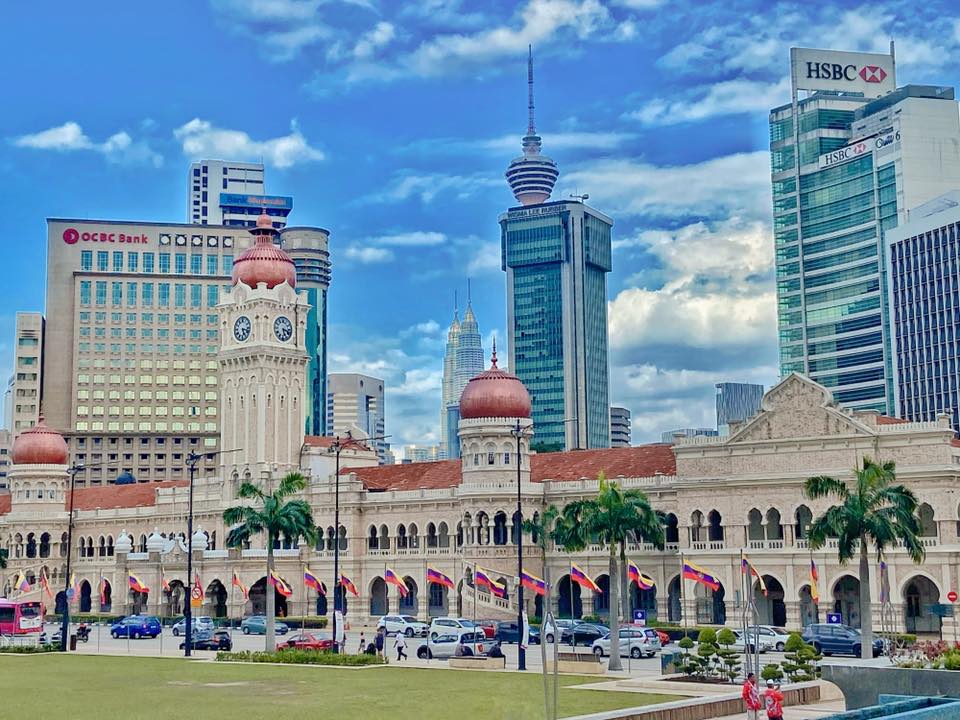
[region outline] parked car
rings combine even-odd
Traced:
[[[120,619],[114,622],[111,627],[110,633],[113,638],[128,637],[135,639],[143,637],[156,638],[161,632],[161,625],[158,618],[154,616],[140,615],[132,615]]]
[[[591,646],[595,640],[599,639],[609,632],[609,628],[597,624],[581,622],[575,625],[563,634],[563,641],[573,645],[584,645]]]
[[[835,654],[847,654],[857,657],[861,656],[862,636],[859,630],[842,625],[826,624],[818,623],[809,625],[803,630],[802,637],[804,641],[812,644],[815,649],[827,656]],[[872,657],[877,657],[883,652],[883,641],[879,639],[874,639]]]
[[[241,624],[241,630],[245,635],[254,634],[266,635],[266,615],[255,615],[244,618]],[[275,620],[275,633],[279,635],[284,635],[289,631],[289,627],[283,622]]]
[[[484,633],[477,631],[466,631],[461,633],[453,632],[447,632],[439,633],[435,638],[432,634],[428,642],[420,646],[417,650],[417,657],[421,659],[441,659],[453,657],[459,645],[464,645],[464,655],[469,656],[474,655],[474,647],[476,643],[482,643],[485,639]]]
[[[651,630],[628,628],[621,628],[619,632],[619,651],[621,656],[630,656],[636,659],[644,656],[649,658],[654,657],[661,648],[659,637],[655,631]],[[611,632],[592,642],[592,652],[599,657],[610,655],[611,643]]]
[[[747,652],[751,653],[755,652],[755,644],[758,636],[751,631],[745,643],[742,630],[735,630],[736,641],[730,645],[730,649],[740,652]],[[763,635],[759,635],[759,653],[765,653],[773,649],[774,645],[772,639]]]
[[[782,652],[788,639],[790,634],[785,628],[767,625],[760,625],[750,627],[751,633],[758,632],[761,638],[766,638],[770,640],[774,650]]]
[[[572,627],[581,621],[570,619],[554,619],[553,623],[546,623],[541,628],[541,637],[548,643],[553,643],[557,638],[561,641],[565,640],[565,635]]]
[[[321,634],[302,632],[282,642],[277,644],[277,650],[291,649],[312,650],[331,650],[333,646],[332,638],[327,634]]]
[[[198,630],[209,630],[212,632],[214,628],[214,621],[208,616],[202,616],[198,617],[192,617],[192,628],[195,633]],[[186,617],[174,624],[172,629],[175,637],[186,633]]]
[[[487,639],[492,639],[496,636],[497,622],[494,620],[482,619],[476,621],[476,625],[481,629],[482,629]]]
[[[447,617],[439,617],[432,620],[429,631],[429,638],[435,638],[442,634],[449,634],[451,633],[459,635],[465,632],[474,632],[477,626],[471,621],[465,618]]]
[[[228,631],[222,630],[215,631],[206,629],[195,630],[191,637],[191,645],[193,649],[200,650],[205,650],[228,651],[232,650],[232,640]],[[186,641],[180,643],[180,649],[183,650],[186,646]]]
[[[391,635],[401,633],[408,637],[418,636],[423,637],[427,636],[429,630],[429,626],[413,617],[408,615],[404,616],[396,615],[384,615],[378,621],[377,628],[385,628],[387,635]]]
[[[519,626],[516,622],[497,622],[493,638],[503,643],[519,643],[521,639],[521,630]],[[529,645],[539,644],[540,640],[540,634],[538,629],[530,626],[528,635]]]

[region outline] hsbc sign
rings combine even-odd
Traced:
[[[806,90],[811,91],[824,90],[862,93],[867,97],[879,97],[895,89],[895,62],[892,55],[869,53],[858,53],[800,48],[791,48],[791,72],[794,90]]]

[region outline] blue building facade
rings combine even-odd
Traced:
[[[716,384],[716,409],[717,427],[720,434],[726,434],[730,423],[741,422],[754,416],[759,412],[764,390],[764,386],[757,384],[725,382]]]

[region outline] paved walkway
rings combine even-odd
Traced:
[[[829,700],[827,701],[822,701],[814,705],[802,706],[793,706],[785,708],[784,720],[815,720],[826,717],[834,713],[843,712],[845,708],[843,700]],[[719,720],[743,720],[746,716],[745,712],[739,714],[716,719]]]

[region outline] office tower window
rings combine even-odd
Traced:
[[[219,288],[215,285],[207,285],[207,307],[214,307],[218,304],[219,298]]]
[[[123,270],[124,253],[121,251],[114,251],[112,256],[113,262],[113,272],[122,272]]]
[[[127,252],[127,263],[129,272],[137,272],[139,263],[139,253],[135,252]]]
[[[80,304],[84,306],[89,306],[91,299],[91,281],[80,281]]]
[[[91,271],[92,269],[93,255],[92,251],[85,250],[81,252],[81,269],[84,271]]]
[[[137,282],[127,282],[127,305],[131,307],[136,306],[137,298]]]
[[[232,272],[233,258],[233,254],[224,254],[223,257],[223,274],[229,274]]]
[[[216,275],[217,273],[218,259],[216,255],[211,254],[207,256],[207,275]]]
[[[170,291],[170,283],[158,283],[158,303],[159,307],[164,308],[169,307]]]
[[[186,304],[186,284],[175,284],[175,308],[184,308]]]
[[[191,274],[196,275],[200,275],[202,272],[202,256],[199,254],[191,254],[190,259],[190,270]]]
[[[142,304],[146,307],[151,307],[153,304],[153,283],[144,282],[142,285]],[[143,315],[144,322],[147,322],[148,313]],[[149,317],[152,323],[152,313]]]
[[[118,305],[122,304],[122,282],[111,282],[111,300],[113,305]]]
[[[107,251],[97,251],[97,270],[101,272],[106,272],[108,269],[108,264],[109,256]]]
[[[193,284],[190,286],[191,302],[191,308],[200,308],[202,299],[202,286],[197,284]]]
[[[143,271],[146,273],[154,273],[154,253],[150,252],[144,252],[143,255]]]
[[[175,274],[186,274],[186,254],[182,253],[177,253],[175,256]]]
[[[169,274],[170,270],[170,253],[159,253],[159,272],[162,274]]]

